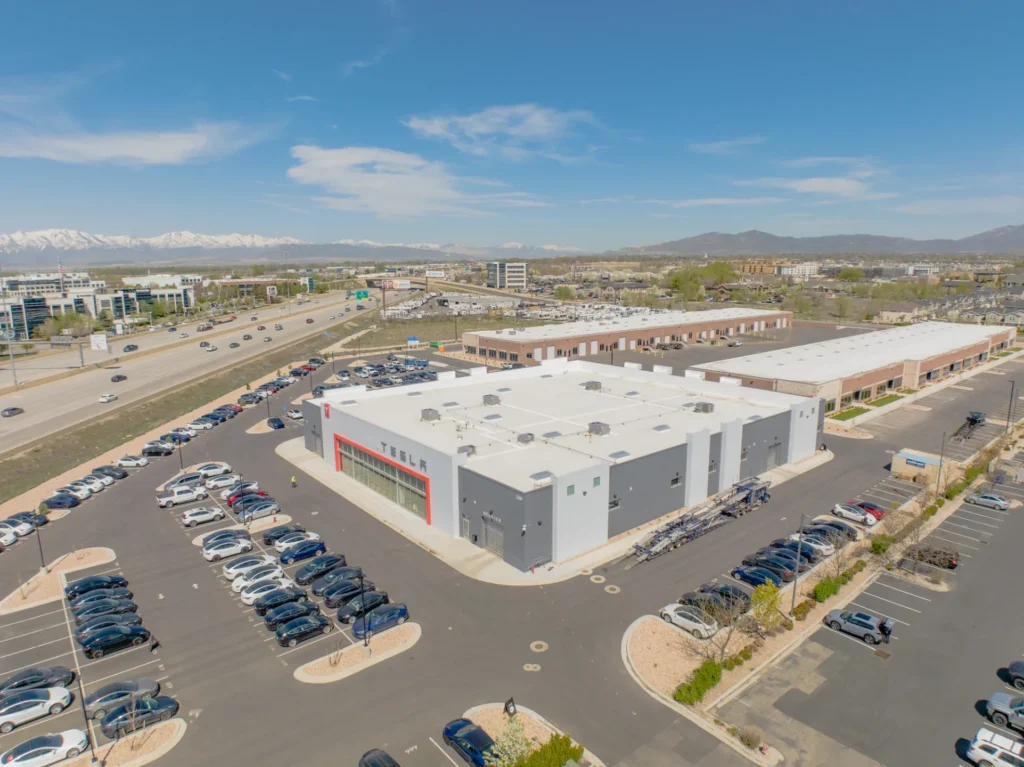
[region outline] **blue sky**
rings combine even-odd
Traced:
[[[1018,2],[762,2],[465,1],[359,0],[290,3],[289,2],[44,2],[6,4],[0,62],[0,232],[56,227],[143,237],[183,229],[206,233],[246,232],[319,241],[346,239],[491,245],[510,241],[601,249],[663,241],[705,232],[761,229],[790,236],[866,232],[921,237],[962,236],[1000,225],[1024,223],[1024,102],[1018,92],[1024,52],[1019,43],[1024,7]]]

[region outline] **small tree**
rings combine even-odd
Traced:
[[[844,318],[850,314],[852,302],[848,296],[840,295],[834,299],[836,313],[839,318]]]
[[[781,625],[784,617],[781,611],[781,597],[778,587],[770,582],[757,586],[752,596],[751,605],[752,613],[762,631],[766,634],[770,634],[777,630]]]
[[[488,757],[488,767],[512,767],[529,755],[531,750],[530,744],[526,737],[524,724],[519,716],[513,716],[507,720]]]
[[[571,287],[567,285],[560,285],[555,288],[553,294],[554,298],[561,300],[570,300],[574,298],[576,294],[575,290]]]
[[[48,515],[50,510],[48,506],[45,502],[41,502],[37,510],[38,513],[45,516]]]

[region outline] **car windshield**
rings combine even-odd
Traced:
[[[468,742],[477,749],[481,751],[486,751],[493,745],[493,741],[485,731],[478,727],[467,727],[459,734]]]

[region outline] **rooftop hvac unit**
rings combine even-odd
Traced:
[[[588,381],[584,383],[584,389],[591,391],[601,391],[602,385],[600,381]]]
[[[534,440],[534,433],[523,433],[518,435],[517,439],[519,443],[524,444],[531,444]]]
[[[496,406],[500,404],[500,396],[493,394],[485,394],[483,397],[483,406]]]
[[[597,421],[589,423],[589,434],[593,436],[605,436],[610,434],[610,426],[606,423]]]
[[[440,421],[440,414],[438,410],[431,408],[426,408],[421,410],[421,421]]]
[[[475,445],[464,445],[457,448],[457,453],[466,455],[468,458],[476,454],[476,449]]]
[[[706,413],[710,413],[714,412],[714,404],[710,402],[697,402],[693,412]]]

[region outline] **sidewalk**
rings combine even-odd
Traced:
[[[379,520],[465,576],[487,583],[509,586],[539,586],[562,582],[581,574],[589,575],[591,570],[628,554],[634,545],[665,519],[677,515],[677,511],[618,537],[597,548],[566,561],[544,565],[533,572],[522,572],[466,539],[453,537],[432,527],[399,506],[326,464],[320,456],[305,449],[303,437],[279,444],[276,451],[279,456]],[[820,451],[802,461],[767,472],[762,476],[777,485],[830,461],[834,455],[828,451]]]

